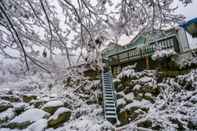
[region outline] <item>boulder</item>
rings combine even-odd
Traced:
[[[129,121],[133,121],[137,118],[139,117],[137,116],[144,114],[144,111],[140,109],[137,109],[137,107],[134,111],[132,110],[128,111],[129,119]]]
[[[188,125],[188,128],[192,130],[196,130],[197,128],[197,115],[195,115],[191,117],[189,121],[187,127]]]
[[[146,83],[151,82],[153,79],[150,77],[145,76],[143,77],[138,80],[141,85],[145,84]]]
[[[152,102],[153,104],[154,100],[153,97],[151,93],[145,93],[143,97],[145,99]]]
[[[121,125],[124,125],[129,123],[129,116],[127,111],[120,111],[122,112],[118,113],[118,118],[120,122]]]
[[[141,89],[141,85],[137,84],[133,87],[134,92],[135,91],[137,91]]]
[[[133,90],[132,86],[128,86],[130,87],[126,87],[123,92],[126,94],[127,94],[133,91]]]
[[[118,111],[126,105],[126,100],[125,102],[124,98],[120,98],[122,99],[118,99],[117,102],[117,109]]]
[[[10,121],[13,117],[14,119],[15,113],[13,108],[10,108],[5,111],[0,113],[0,124],[1,124],[8,121],[9,119]]]
[[[113,82],[114,88],[117,89],[121,82],[119,79],[114,79]]]
[[[193,96],[190,98],[190,101],[194,104],[196,104],[197,102],[197,95]]]
[[[126,98],[127,103],[131,103],[133,101],[134,97],[134,93],[132,92],[129,93],[125,95],[125,100]]]
[[[21,102],[19,103],[14,104],[14,107],[16,115],[19,115],[23,112],[28,108],[29,105],[30,104]]]
[[[145,120],[147,121],[143,121],[137,124],[138,127],[148,128],[152,128],[152,122],[149,120]]]
[[[48,127],[56,128],[63,124],[65,122],[69,120],[71,116],[71,111],[72,110],[63,107],[59,108],[49,119],[48,122]]]
[[[0,99],[5,100],[11,102],[21,102],[21,100],[18,96],[14,95],[2,95],[1,94]]]
[[[11,103],[7,101],[2,101],[4,100],[0,101],[0,112],[2,112],[8,109],[9,108],[13,107]]]
[[[94,97],[92,97],[85,102],[89,105],[96,104],[97,103],[97,99]]]
[[[133,102],[127,105],[126,105],[124,109],[130,112],[130,114],[135,111],[139,109],[141,109],[143,111],[148,112],[150,105],[152,105],[149,101],[145,100],[140,101],[134,100]]]
[[[31,94],[27,94],[22,96],[23,100],[23,101],[28,103],[33,100],[37,99],[37,96]]]
[[[47,119],[41,119],[32,124],[28,127],[28,131],[45,131],[45,130],[47,127],[48,123]]]
[[[116,85],[118,86],[114,86],[116,91],[119,92],[123,91],[125,88],[126,87],[121,84]]]
[[[50,115],[48,113],[42,110],[38,109],[34,108],[36,109],[30,109],[26,111],[20,115],[11,120],[8,124],[4,125],[3,127],[14,129],[15,128],[19,129],[23,129],[29,126],[30,125],[34,122],[44,118],[46,118]]]
[[[116,98],[119,99],[123,98],[124,97],[124,93],[122,92],[120,92],[116,94]]]
[[[46,111],[47,112],[52,114],[59,108],[64,106],[64,103],[61,101],[57,101],[59,100],[55,101],[50,101],[43,105],[42,110]]]
[[[103,98],[102,93],[99,93],[97,96],[98,104],[100,105],[104,104],[101,102],[103,102]]]
[[[104,121],[104,122],[100,124],[100,130],[103,131],[116,131],[115,127],[108,121]],[[95,128],[97,127],[93,127],[92,126],[91,131],[94,131],[99,130]]]
[[[47,101],[43,100],[32,100],[30,103],[30,105],[32,105],[36,108],[40,108],[45,104],[46,104]]]

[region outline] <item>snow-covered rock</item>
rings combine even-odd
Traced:
[[[59,108],[64,106],[64,103],[62,101],[56,100],[58,101],[50,101],[43,105],[42,109],[47,112],[52,114],[53,113]]]
[[[23,96],[23,101],[28,103],[29,102],[33,100],[37,99],[37,96],[32,94],[26,94],[24,95]]]
[[[133,89],[134,90],[140,90],[141,87],[142,86],[138,84],[134,86]]]
[[[21,100],[19,96],[15,95],[14,95],[2,94],[4,95],[0,95],[0,99],[5,100],[11,102],[21,102]]]
[[[26,111],[20,115],[11,120],[5,127],[10,128],[17,128],[21,129],[25,128],[34,122],[47,117],[50,115],[48,113],[43,111],[43,110],[38,109],[34,108],[36,109],[30,109]]]
[[[10,108],[5,111],[0,113],[0,124],[8,121],[8,120],[12,120],[10,119],[14,118],[15,114],[14,110],[15,111],[13,108]]]
[[[153,105],[148,101],[147,100],[137,101],[136,100],[134,101],[131,103],[130,103],[124,107],[125,108],[121,110],[130,110],[132,108],[148,108],[151,106],[149,105]]]
[[[18,102],[20,103],[15,103],[13,104],[16,114],[18,115],[25,111],[25,110],[29,108],[29,104],[28,103]]]
[[[131,102],[132,102],[134,98],[134,94],[135,93],[131,92],[125,95],[125,97],[126,101]]]
[[[47,120],[45,119],[41,119],[32,124],[26,129],[29,131],[45,131],[45,128],[46,130],[48,123],[47,125]]]
[[[145,76],[145,77],[140,78],[138,81],[142,84],[148,83],[148,82],[152,81],[152,78],[150,77]]]
[[[7,110],[9,108],[13,107],[11,103],[7,101],[3,100],[0,100],[0,112]]]
[[[118,99],[117,102],[117,107],[119,108],[124,107],[125,104],[126,106],[126,100],[125,102],[124,98],[120,98],[122,99]]]
[[[62,124],[70,119],[71,114],[71,110],[63,107],[62,107],[58,109],[57,110],[49,119],[48,122],[48,126],[51,127],[56,128],[60,126]]]
[[[49,114],[48,113],[43,111],[39,109],[33,108],[35,109],[30,109],[26,111],[12,120],[10,121],[12,122],[21,123],[27,121],[34,122],[45,117],[49,116]]]

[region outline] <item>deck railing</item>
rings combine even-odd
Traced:
[[[149,43],[148,44],[138,48],[128,49],[121,51],[109,56],[109,61],[111,65],[114,65],[126,62],[130,60],[133,60],[141,58],[148,56],[150,56],[158,49],[162,49],[160,50],[167,49],[172,49],[177,52],[179,52],[179,48],[177,39],[175,35],[167,37],[166,37],[162,39],[156,40]]]

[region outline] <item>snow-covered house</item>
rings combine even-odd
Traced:
[[[137,62],[137,67],[146,68],[148,68],[158,64],[158,63],[151,58],[155,55],[162,55],[160,54],[154,54],[157,53],[161,53],[163,52],[166,56],[169,52],[173,54],[180,54],[190,49],[186,33],[182,28],[175,27],[177,28],[173,28],[166,30],[164,30],[158,33],[159,32],[151,33],[144,33],[135,37],[131,42],[124,46],[116,46],[112,48],[108,48],[103,51],[103,58],[108,60],[109,64],[111,67],[113,73],[119,72],[123,67],[128,65],[132,65]]]

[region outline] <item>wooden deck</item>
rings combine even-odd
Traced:
[[[176,52],[179,52],[180,50],[178,45],[178,41],[176,37],[176,35],[171,35],[173,36],[170,36],[154,41],[151,42],[146,45],[136,48],[129,49],[123,50],[119,52],[115,53],[112,55],[108,56],[109,58],[109,62],[111,66],[118,65],[131,61],[145,57],[153,55],[154,52],[158,49],[172,49]]]

